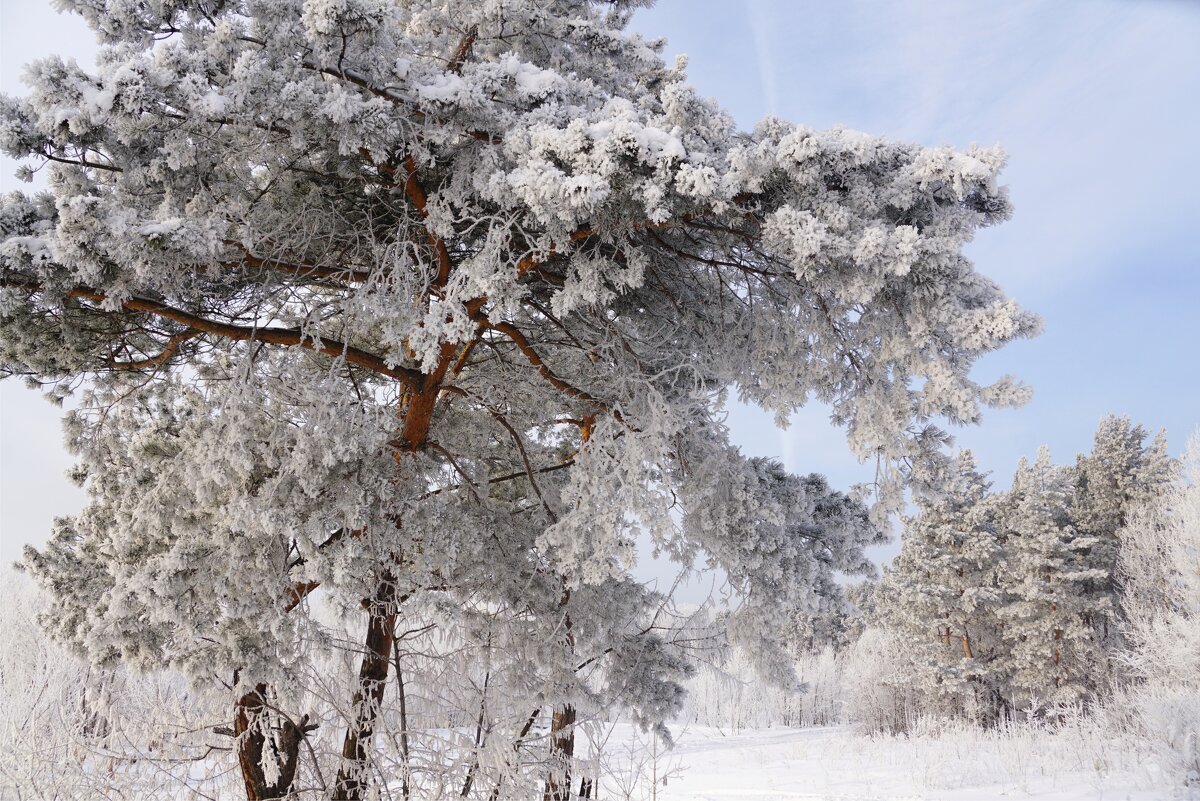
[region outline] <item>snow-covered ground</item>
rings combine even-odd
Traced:
[[[1159,801],[1172,795],[1153,762],[1076,732],[1069,736],[1035,735],[990,736],[985,733],[954,732],[912,737],[868,738],[840,727],[776,728],[728,734],[712,728],[694,727],[682,732],[674,750],[661,752],[641,765],[639,781],[604,787],[608,799],[659,801],[789,801],[793,799],[819,799],[831,801],[983,801],[987,799],[1053,799],[1057,801],[1098,801],[1102,800]],[[635,738],[643,747],[647,742],[629,731],[617,730],[608,749],[621,749],[620,739],[624,734],[626,753],[632,752]],[[656,792],[650,791],[651,777],[657,775]]]

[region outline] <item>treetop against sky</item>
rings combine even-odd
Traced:
[[[1035,401],[1019,410],[991,412],[984,426],[953,431],[1002,482],[1008,465],[1046,441],[1061,458],[1084,448],[1097,419],[1107,411],[1125,412],[1150,426],[1167,425],[1175,451],[1197,419],[1198,379],[1193,300],[1197,293],[1197,206],[1188,189],[1199,178],[1188,133],[1200,125],[1194,99],[1200,92],[1200,61],[1190,45],[1200,34],[1200,12],[1182,3],[1019,3],[985,9],[968,3],[861,4],[845,9],[817,3],[753,2],[741,5],[664,3],[635,15],[635,29],[668,39],[666,54],[689,53],[689,78],[703,95],[715,95],[745,128],[768,112],[819,128],[838,123],[932,145],[976,141],[1002,144],[1011,158],[1002,177],[1012,188],[1014,219],[981,235],[967,250],[978,266],[1047,320],[1043,335],[982,359],[980,375],[1015,372],[1035,386]],[[44,539],[51,517],[78,504],[60,473],[71,460],[58,447],[58,412],[11,381],[1,385],[0,523],[5,559],[15,556],[21,543]],[[796,423],[781,436],[767,416],[736,405],[731,418],[735,440],[750,452],[780,457],[794,470],[826,472],[838,487],[871,477],[872,467],[856,465],[820,403],[796,413]],[[56,51],[89,66],[95,46],[79,18],[33,3],[2,6],[3,91],[22,95],[21,64]],[[22,188],[7,161],[0,182],[6,192]]]

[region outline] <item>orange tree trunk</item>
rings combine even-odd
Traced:
[[[332,797],[334,801],[362,801],[368,786],[368,760],[375,724],[381,705],[388,676],[398,606],[404,599],[396,596],[394,577],[389,575],[384,578],[370,606],[365,648],[351,709],[352,719],[343,738],[342,760]]]

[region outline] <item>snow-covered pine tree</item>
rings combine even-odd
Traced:
[[[1000,503],[1003,532],[1010,557],[1003,571],[1008,580],[1008,603],[1001,607],[1012,696],[1020,707],[1039,715],[1051,706],[1075,703],[1090,697],[1106,678],[1102,666],[1106,663],[1104,650],[1086,616],[1111,612],[1109,598],[1096,598],[1087,591],[1090,584],[1103,577],[1103,571],[1090,567],[1088,556],[1096,540],[1076,531],[1068,514],[1071,488],[1071,471],[1053,464],[1047,447],[1041,447],[1032,466],[1023,458],[1017,469],[1010,492]]]
[[[1069,513],[1076,533],[1095,540],[1086,557],[1089,567],[1101,571],[1104,575],[1085,585],[1085,592],[1092,597],[1108,600],[1109,613],[1104,613],[1102,603],[1086,615],[1086,622],[1095,629],[1097,639],[1110,655],[1121,647],[1122,590],[1117,574],[1117,564],[1120,547],[1119,533],[1134,508],[1154,503],[1168,489],[1176,466],[1168,454],[1165,436],[1161,430],[1149,443],[1146,428],[1132,423],[1128,417],[1109,415],[1101,420],[1095,433],[1093,448],[1089,453],[1078,457],[1073,472],[1073,485]],[[1101,670],[1105,667],[1097,664],[1094,669]]]
[[[659,600],[627,578],[639,534],[682,563],[705,559],[731,576],[747,597],[731,625],[773,671],[787,667],[776,642],[781,615],[810,599],[815,566],[855,567],[864,535],[854,515],[810,521],[822,536],[782,523],[771,477],[731,448],[719,416],[729,390],[783,417],[814,397],[830,404],[856,455],[880,461],[879,510],[898,507],[904,485],[934,490],[948,436],[931,421],[977,422],[982,406],[1013,404],[1026,394],[1009,380],[981,387],[968,376],[975,359],[1039,327],[961,254],[975,230],[1009,215],[997,149],[926,149],[840,129],[820,132],[770,118],[747,134],[658,57],[661,46],[625,31],[634,3],[521,0],[500,4],[411,0],[80,0],[63,4],[84,16],[105,43],[94,73],[54,57],[29,68],[30,97],[0,100],[0,148],[49,173],[50,195],[8,195],[0,207],[0,363],[61,395],[84,379],[96,388],[72,428],[96,502],[28,566],[53,595],[51,629],[97,658],[180,666],[197,677],[238,670],[243,688],[285,678],[305,597],[317,588],[366,615],[365,639],[334,797],[363,797],[395,631],[409,607],[433,595],[467,611],[498,605],[537,633],[523,661],[538,677],[531,694],[564,712],[588,692],[632,703],[652,723],[677,706],[679,659],[645,622]],[[507,502],[483,490],[511,480],[527,486]],[[582,663],[599,672],[590,690],[576,676]],[[107,478],[106,449],[123,455]],[[566,722],[550,740],[569,744]]]
[[[960,463],[951,496],[917,501],[920,514],[907,522],[901,553],[874,595],[876,609],[867,617],[903,634],[907,658],[924,687],[952,697],[962,688],[946,682],[946,674],[959,675],[964,658],[987,652],[990,677],[972,679],[991,688],[996,704],[1065,703],[1091,698],[1114,677],[1114,667],[1119,661],[1122,588],[1114,571],[1120,529],[1131,509],[1156,502],[1176,471],[1161,434],[1148,444],[1145,429],[1113,415],[1100,423],[1092,452],[1079,456],[1071,469],[1052,466],[1044,449],[1033,466],[1022,462],[1010,492],[991,494],[971,465]],[[992,647],[985,650],[966,643],[947,625],[939,630],[943,645],[959,644],[963,649],[932,648],[919,634],[924,618],[940,615],[948,619],[957,611],[959,598],[982,613],[990,625],[975,624]],[[969,604],[972,588],[987,599],[983,605]],[[974,531],[967,540],[947,535],[947,531]],[[1048,637],[1061,645],[1045,644]]]
[[[850,618],[852,610],[844,588],[831,574],[827,579],[822,579],[822,586],[814,586],[813,592],[817,600],[815,607],[798,607],[788,616],[785,639],[792,654],[798,657],[815,654],[827,648],[836,650],[844,646],[850,638]]]
[[[898,633],[917,686],[946,711],[968,714],[985,722],[997,721],[1007,700],[1007,680],[1001,669],[1006,654],[998,611],[1006,602],[1003,576],[1008,558],[988,480],[979,471],[970,450],[959,453],[942,496],[917,500],[918,515],[906,520],[900,552],[874,593],[875,614],[885,626]]]

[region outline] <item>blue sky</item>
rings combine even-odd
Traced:
[[[947,0],[824,2],[797,0],[691,3],[675,0],[638,13],[634,26],[648,36],[666,36],[667,54],[688,53],[690,78],[703,94],[718,98],[746,128],[768,113],[819,128],[837,124],[929,145],[1001,144],[1011,156],[1004,176],[1017,208],[1012,221],[981,233],[968,250],[979,268],[1046,321],[1043,336],[1015,344],[981,362],[976,373],[984,378],[1014,373],[1035,387],[1034,401],[1022,409],[990,411],[980,427],[957,430],[958,438],[1004,486],[1019,457],[1046,443],[1063,463],[1088,447],[1098,418],[1109,412],[1127,414],[1151,428],[1166,427],[1175,453],[1200,422],[1200,43],[1200,3],[1129,1],[952,2]],[[781,436],[766,415],[735,409],[731,419],[741,445],[754,453],[781,457],[793,471],[823,471],[839,486],[870,478],[871,470],[853,462],[820,407],[806,408]]]
[[[718,98],[746,128],[768,113],[819,128],[836,124],[931,145],[1001,144],[1011,156],[1005,175],[1017,208],[1013,221],[982,233],[968,251],[979,267],[1046,320],[1045,334],[989,357],[976,370],[983,379],[1013,372],[1035,387],[1034,401],[1022,409],[990,412],[981,426],[955,432],[1003,486],[1019,457],[1046,443],[1063,463],[1087,448],[1098,419],[1107,412],[1126,414],[1154,429],[1166,427],[1175,453],[1200,422],[1200,46],[1200,4],[1179,0],[954,2],[950,0],[748,0],[744,2],[662,0],[657,7],[638,12],[633,25],[647,36],[668,38],[666,54],[688,53],[692,80],[702,93]],[[81,496],[61,477],[70,460],[59,445],[58,411],[13,381],[0,382],[0,561],[17,557],[21,543],[43,541],[52,516],[77,509]],[[839,487],[870,478],[872,468],[856,464],[820,406],[812,405],[781,434],[766,415],[735,407],[730,418],[736,439],[747,452],[781,458],[792,470],[824,472]],[[36,0],[0,0],[0,91],[20,94],[20,64],[54,51],[90,64],[93,45],[83,23]],[[7,160],[0,167],[0,189],[18,188]]]

